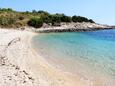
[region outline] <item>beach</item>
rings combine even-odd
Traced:
[[[5,29],[0,29],[0,86],[109,86],[114,86],[114,79],[113,79],[109,76],[105,74],[99,73],[99,74],[89,70],[89,72],[85,74],[85,71],[82,71],[75,74],[74,73],[65,71],[59,68],[54,67],[54,65],[50,64],[40,53],[36,51],[34,47],[32,45],[32,39],[33,37],[41,35],[40,33],[36,33],[29,31],[23,30],[19,30],[9,29],[11,30]],[[76,71],[81,71],[78,69],[80,69],[78,65],[76,65],[76,66],[78,70]],[[93,74],[94,73],[93,77],[91,74]],[[36,46],[40,46],[42,45],[38,45]],[[69,65],[68,63],[67,65]]]
[[[71,0],[73,1],[67,0],[60,1],[42,0],[29,1],[23,0],[14,0],[16,1],[1,0],[0,3],[0,86],[115,86],[115,18],[113,10],[115,1],[112,0],[108,1],[101,1],[95,0],[96,1],[87,0],[89,1]]]
[[[75,76],[73,75],[62,71],[54,68],[50,65],[37,53],[35,51],[31,46],[31,38],[36,35],[36,34],[32,32],[15,30],[0,29],[0,66],[0,86],[37,86],[90,86],[89,81],[84,77],[79,76],[81,75]],[[97,85],[100,86],[102,85]]]

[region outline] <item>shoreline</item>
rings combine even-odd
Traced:
[[[93,31],[104,30],[108,30],[113,29],[115,28],[94,28],[82,29],[68,28],[66,29],[42,29],[36,30],[33,32],[40,33],[52,33],[52,32],[56,33],[60,32],[58,33],[63,32],[80,32]]]
[[[66,83],[69,85],[61,85],[64,86],[77,86],[75,85],[82,86],[102,86],[105,80],[106,81],[108,82],[108,78],[110,80],[112,79],[107,75],[106,76],[102,74],[101,74],[96,73],[98,74],[94,77],[90,77],[92,76],[89,74],[89,78],[87,74],[86,75],[82,75],[82,74],[78,72],[75,74],[71,72],[65,71],[59,68],[55,68],[52,64],[48,63],[48,61],[34,49],[33,48],[33,47],[30,48],[34,51],[32,52],[37,54],[34,54],[38,57],[41,57],[39,58],[40,62],[43,62],[43,65],[48,68],[49,71],[52,71],[51,76],[52,74],[56,76],[56,79],[59,79],[57,77],[61,78],[63,76],[62,82],[64,80],[66,81],[63,83],[67,84]],[[110,81],[113,82],[114,84],[114,80]]]
[[[4,86],[2,85],[16,86],[14,85],[21,86],[77,86],[75,85],[84,86],[88,85],[87,80],[84,80],[83,77],[77,76],[73,76],[70,74],[66,73],[54,68],[49,64],[37,53],[33,49],[31,45],[31,40],[34,35],[35,37],[35,33],[30,32],[26,31],[10,30],[6,30],[0,29],[0,34],[2,37],[0,43],[2,43],[8,45],[10,41],[10,46],[8,46],[6,51],[5,52],[1,50],[1,51],[0,55],[4,53],[5,57],[4,58],[4,64],[0,63],[0,68],[3,73],[0,73],[1,81],[1,85]],[[11,79],[9,80],[7,80],[7,76],[8,77],[10,76]],[[5,47],[1,46],[0,47],[4,48]],[[5,67],[7,69],[2,69]],[[4,76],[5,74],[6,78],[2,76]],[[3,58],[1,57],[0,57],[1,60]],[[16,39],[19,38],[19,40]],[[13,84],[14,83],[16,84]]]
[[[29,42],[31,46],[31,50],[34,56],[38,58],[35,58],[39,60],[39,64],[45,68],[45,70],[49,73],[45,75],[48,76],[50,76],[50,80],[52,78],[54,79],[51,81],[56,80],[57,83],[56,83],[52,86],[56,86],[54,85],[57,84],[58,82],[59,85],[57,86],[74,86],[78,85],[83,86],[87,86],[85,85],[89,83],[87,83],[88,80],[84,77],[82,75],[82,77],[77,74],[75,75],[69,72],[66,72],[60,69],[53,67],[53,65],[51,65],[51,64],[47,62],[47,60],[40,55],[38,55],[40,54],[36,52],[36,50],[32,47],[32,43],[33,42]],[[32,40],[32,36],[30,40],[31,41]],[[63,84],[62,83],[61,85],[62,81],[64,81]],[[58,79],[60,81],[57,82]],[[33,38],[35,36],[34,34]],[[85,80],[82,80],[83,79]]]
[[[56,70],[67,75],[69,75],[75,77],[75,78],[80,77],[81,78],[79,82],[78,83],[82,81],[84,82],[84,81],[88,83],[84,85],[87,86],[102,86],[104,84],[111,84],[111,86],[113,86],[113,84],[109,83],[105,83],[108,82],[110,79],[111,81],[112,82],[114,83],[114,80],[112,81],[111,77],[109,75],[103,74],[96,72],[93,74],[91,73],[92,74],[85,73],[86,72],[82,73],[82,71],[80,72],[72,72],[67,70],[67,71],[60,68],[55,67],[55,64],[51,64],[48,62],[47,61],[47,57],[45,60],[43,57],[44,56],[46,55],[39,54],[41,52],[38,52],[39,55],[41,55],[41,58],[43,58],[44,62],[49,65],[49,66],[55,70]],[[79,67],[78,66],[78,71],[79,71]],[[89,84],[91,85],[86,85]],[[91,72],[93,72],[92,70]],[[37,53],[36,51],[35,52]],[[90,73],[90,70],[89,72]]]
[[[114,29],[114,27],[106,25],[104,25],[93,23],[88,23],[82,22],[84,23],[71,23],[63,25],[63,24],[60,26],[50,26],[38,28],[35,28],[29,27],[29,30],[37,33],[47,33],[56,32],[54,33],[59,32],[81,32],[92,31],[105,30]]]
[[[0,69],[2,72],[2,73],[0,72],[1,81],[0,82],[2,86],[6,85],[6,86],[10,85],[8,86],[102,86],[103,83],[100,82],[103,81],[103,78],[100,79],[96,81],[91,80],[88,78],[80,74],[77,74],[75,75],[68,72],[63,71],[60,69],[54,67],[49,63],[41,56],[36,51],[32,46],[32,38],[37,35],[39,35],[39,33],[37,34],[33,32],[25,31],[14,30],[0,29],[0,65]],[[98,79],[98,75],[96,78]],[[8,79],[10,80],[7,80]]]

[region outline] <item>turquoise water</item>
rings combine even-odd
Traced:
[[[41,34],[33,38],[33,41],[34,47],[39,54],[43,56],[46,60],[56,68],[58,68],[67,72],[69,72],[73,74],[78,74],[78,73],[87,77],[88,76],[94,77],[99,75],[100,76],[108,77],[112,80],[108,80],[111,81],[113,80],[115,82],[115,30],[101,30],[103,31],[81,32],[75,32],[57,33],[49,33]],[[106,85],[109,86],[114,86],[115,84],[114,82],[114,84],[110,85]],[[105,84],[104,86],[106,86]]]

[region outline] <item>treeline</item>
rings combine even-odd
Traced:
[[[0,26],[3,27],[17,27],[28,26],[32,26],[38,28],[42,26],[43,24],[43,23],[53,26],[60,26],[61,22],[69,23],[73,22],[77,23],[75,22],[88,22],[93,23],[95,22],[91,19],[86,18],[86,17],[79,16],[73,15],[75,16],[68,16],[64,14],[57,14],[59,13],[55,14],[51,14],[45,11],[40,10],[40,11],[33,10],[32,12],[27,11],[25,12],[19,12],[15,11],[10,8],[0,8]]]

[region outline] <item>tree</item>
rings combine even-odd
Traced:
[[[46,11],[40,10],[37,12],[39,14],[48,15],[50,14]]]
[[[61,17],[61,22],[71,22],[72,21],[71,17],[67,16],[63,14]]]
[[[75,22],[79,22],[77,20],[77,16],[75,15],[73,16],[72,17],[72,21]]]
[[[91,19],[89,19],[90,24],[91,23],[96,23]]]
[[[72,21],[75,22],[89,22],[94,23],[94,21],[90,19],[80,16],[78,16],[74,15],[73,17],[72,15]]]
[[[7,8],[8,11],[14,11],[10,8]]]
[[[25,12],[23,13],[25,14],[29,14],[31,12],[27,11]]]
[[[49,24],[47,23],[52,23],[52,16],[50,15],[41,15],[41,20],[42,18],[43,22]]]
[[[36,28],[38,28],[42,27],[43,23],[42,19],[40,18],[33,18],[29,20],[27,24],[30,26],[32,26]]]
[[[83,22],[84,20],[81,16],[77,16],[76,15],[72,16],[72,21],[75,22]]]
[[[51,20],[52,18],[52,25],[56,25],[57,26],[58,24],[58,27],[61,22],[61,17],[57,15],[52,15]]]
[[[10,8],[0,8],[0,11],[4,11],[8,12],[8,11],[12,12],[13,10]]]
[[[37,14],[37,11],[35,10],[32,11],[33,14]]]

